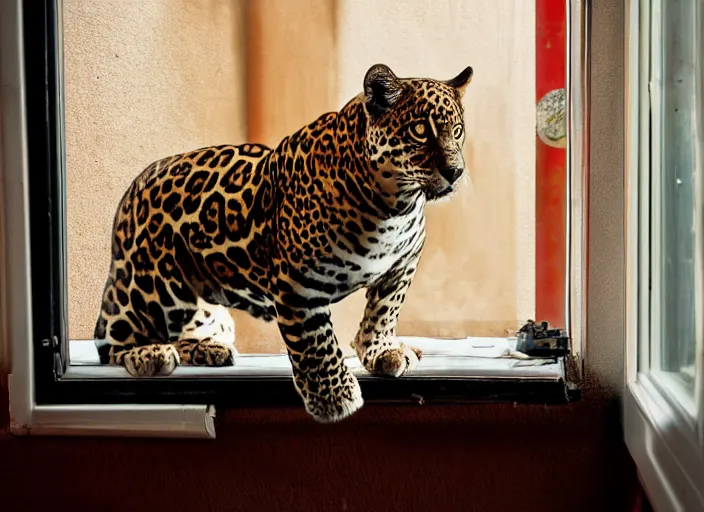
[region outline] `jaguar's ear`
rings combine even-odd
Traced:
[[[456,89],[460,98],[464,95],[466,88],[471,81],[473,75],[473,71],[472,67],[468,66],[459,74],[455,77],[451,79],[446,81],[445,84],[452,87]]]
[[[376,64],[369,69],[364,78],[364,92],[366,100],[367,110],[372,116],[376,117],[382,114],[392,106],[399,98],[403,91],[403,86],[401,82],[398,78],[388,66],[381,64]]]

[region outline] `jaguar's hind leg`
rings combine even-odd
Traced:
[[[233,366],[236,353],[234,346],[215,341],[210,338],[206,338],[201,340],[191,339],[187,339],[179,340],[173,343],[174,348],[178,351],[182,364],[186,365],[215,367],[228,366]]]
[[[147,322],[152,322],[151,318],[143,312],[140,317],[126,307],[122,308],[114,301],[115,293],[110,286],[106,291],[103,307],[97,321],[94,333],[95,344],[101,364],[107,364],[115,366],[123,366],[130,375],[137,377],[163,376],[171,374],[180,363],[180,357],[176,348],[166,342],[167,332],[159,333],[147,327]]]
[[[201,366],[234,366],[234,358],[238,355],[235,345],[234,323],[228,309],[221,305],[212,305],[199,298],[198,303],[198,309],[191,319],[183,328],[178,340],[172,343],[179,354],[182,364]]]
[[[157,297],[155,293],[145,294],[136,284],[147,287],[144,276],[133,277],[130,288],[125,289],[122,281],[111,278],[106,285],[100,314],[95,328],[94,337],[101,363],[125,367],[131,375],[141,377],[168,375],[180,364],[215,366],[228,366],[233,364],[236,351],[234,347],[234,322],[225,306],[211,304],[192,294],[192,300],[186,300],[190,289],[182,285],[180,294],[172,293],[176,286],[152,285],[156,289],[167,290]]]

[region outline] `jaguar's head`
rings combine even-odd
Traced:
[[[464,115],[462,100],[466,88],[472,79],[473,71],[471,67],[467,67],[456,77],[446,81],[397,77],[390,68],[381,63],[371,67],[365,75],[363,101],[367,116],[366,132],[367,156],[385,192],[400,195],[421,190],[430,202],[448,196],[455,191],[465,172],[465,164],[462,152],[465,138]]]

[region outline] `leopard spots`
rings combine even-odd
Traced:
[[[420,259],[425,239],[425,204],[452,195],[463,173],[464,114],[461,99],[473,73],[470,67],[449,81],[398,78],[387,66],[377,65],[366,71],[362,92],[337,112],[326,113],[281,141],[274,149],[254,143],[206,147],[153,162],[136,177],[117,206],[112,233],[112,260],[95,329],[96,344],[102,363],[123,366],[134,377],[166,376],[181,364],[215,366],[235,365],[234,326],[228,310],[237,308],[266,321],[277,321],[293,370],[293,383],[309,413],[319,422],[339,421],[363,406],[363,400],[357,380],[345,365],[331,319],[330,305],[365,287],[368,304],[352,345],[366,369],[374,374],[399,377],[417,366],[421,352],[399,344],[395,336],[396,322]]]

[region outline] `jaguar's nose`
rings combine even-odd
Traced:
[[[451,185],[455,183],[461,176],[463,172],[463,168],[459,167],[452,167],[448,168],[444,168],[439,171],[440,175]]]

